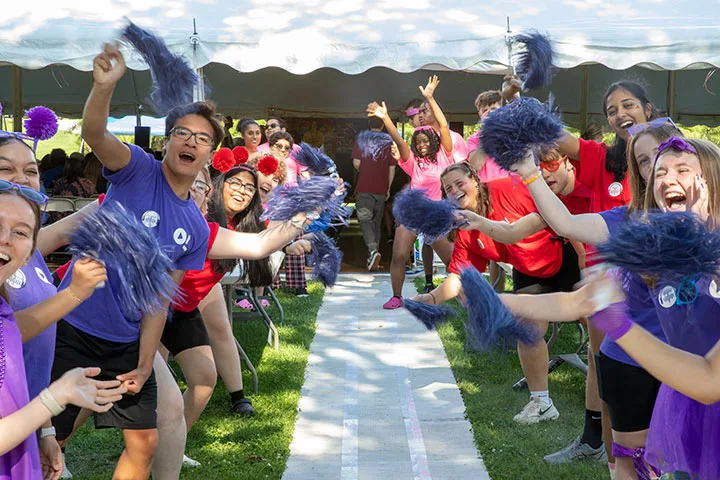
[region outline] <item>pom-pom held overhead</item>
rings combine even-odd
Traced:
[[[532,90],[549,86],[552,80],[552,64],[554,56],[553,48],[548,37],[541,34],[535,31],[530,31],[514,36],[514,42],[525,48],[516,54],[517,63],[516,68],[517,73],[524,81],[524,86],[525,90]]]
[[[563,135],[563,125],[558,114],[552,111],[551,106],[531,97],[522,97],[505,106],[491,112],[483,122],[483,127],[480,134],[480,141],[485,152],[503,169],[509,171],[511,166],[521,160],[529,148],[551,146],[555,144]]]
[[[150,96],[153,105],[158,113],[165,115],[173,108],[193,102],[193,89],[199,80],[198,76],[194,70],[181,55],[177,55],[172,53],[161,38],[145,30],[130,22],[128,26],[122,31],[122,37],[130,43],[134,49],[138,51],[150,69],[153,85],[153,91]]]
[[[27,119],[24,122],[25,131],[28,136],[36,140],[46,140],[51,138],[57,133],[59,125],[56,114],[50,109],[43,106],[36,106],[26,112]]]
[[[332,159],[321,151],[302,141],[300,150],[294,153],[294,158],[299,164],[308,168],[312,175],[329,175],[337,172],[336,165]]]
[[[228,147],[223,147],[216,151],[213,156],[212,165],[213,168],[223,173],[226,173],[234,167],[236,162],[232,151]]]
[[[423,303],[407,299],[403,302],[405,308],[429,330],[435,328],[440,324],[447,321],[456,316],[456,313],[454,309],[448,306],[442,306]]]
[[[332,205],[333,198],[338,188],[336,180],[329,177],[313,177],[296,186],[282,185],[274,189],[268,202],[266,208],[261,217],[262,220],[289,221],[298,213],[303,213],[321,211]]]
[[[364,157],[371,158],[376,161],[383,156],[390,155],[390,151],[392,147],[393,143],[392,139],[389,134],[381,132],[375,132],[371,130],[366,130],[358,133],[356,140],[358,147]]]
[[[151,313],[163,308],[163,301],[170,302],[178,292],[177,285],[169,274],[175,268],[173,262],[163,251],[155,235],[120,204],[116,202],[104,202],[102,206],[84,218],[71,235],[70,252],[75,255],[91,257],[103,262],[111,275],[115,273],[119,276],[117,299],[123,314],[130,318],[135,318],[141,313]]]
[[[267,176],[271,176],[277,172],[279,164],[277,159],[273,156],[267,155],[259,160],[257,166],[257,170],[261,173]]]
[[[506,348],[515,345],[518,341],[527,344],[532,344],[539,336],[539,332],[530,325],[516,319],[502,302],[498,295],[486,279],[473,266],[461,271],[461,281],[468,309],[468,320],[465,326],[472,345],[475,349],[484,351],[491,350],[497,347]]]
[[[667,213],[650,213],[632,218],[622,223],[616,231],[612,232],[607,242],[597,247],[598,253],[609,263],[634,273],[662,278],[668,280],[677,280],[702,274],[717,275],[720,271],[720,230],[712,229],[695,214],[688,212],[669,212]]]
[[[342,253],[337,247],[335,241],[322,232],[314,232],[310,240],[312,250],[309,256],[314,263],[312,275],[326,287],[330,287],[335,284],[340,270],[342,258]]]
[[[397,222],[401,225],[424,235],[427,243],[431,243],[440,238],[444,237],[457,226],[455,222],[455,214],[459,209],[456,204],[448,200],[435,201],[428,199],[423,190],[411,189],[404,189],[396,195],[393,207],[393,214]]]

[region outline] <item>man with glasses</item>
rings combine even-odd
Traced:
[[[120,379],[129,393],[109,411],[95,416],[96,427],[112,427],[122,429],[126,447],[117,463],[114,478],[147,478],[152,468],[155,480],[179,478],[185,444],[186,427],[184,421],[182,396],[166,365],[156,352],[166,320],[167,309],[151,312],[138,312],[130,318],[120,311],[115,293],[123,281],[119,272],[108,268],[108,282],[58,324],[56,355],[52,374],[54,379],[78,365],[100,366],[102,379]],[[103,174],[113,184],[105,202],[119,202],[157,235],[160,245],[175,264],[173,276],[178,283],[186,270],[203,269],[208,243],[209,227],[189,193],[200,170],[210,161],[213,151],[223,138],[223,127],[216,121],[214,106],[202,102],[176,107],[166,117],[165,157],[161,163],[135,145],[124,144],[107,130],[107,121],[113,90],[126,71],[124,58],[116,46],[105,45],[103,52],[94,59],[93,70],[94,83],[83,112],[82,136],[91,147],[104,167]],[[69,408],[53,420],[59,442],[70,436],[78,410]],[[66,288],[72,280],[71,267],[58,289]]]

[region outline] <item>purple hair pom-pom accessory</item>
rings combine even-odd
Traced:
[[[393,207],[393,215],[398,223],[411,230],[424,235],[427,243],[432,243],[436,240],[445,237],[456,227],[455,214],[459,209],[457,205],[448,200],[435,201],[428,198],[423,190],[407,188],[396,195]]]
[[[442,306],[427,304],[407,299],[403,301],[405,308],[429,330],[435,328],[440,324],[449,320],[457,315],[454,309],[448,306]]]
[[[530,325],[515,318],[502,302],[498,295],[486,279],[473,267],[468,267],[462,271],[460,276],[468,310],[468,320],[465,326],[472,346],[477,350],[487,351],[497,347],[506,348],[514,345],[518,342],[532,345],[539,337],[539,332]]]
[[[138,314],[155,312],[164,307],[163,303],[171,301],[179,293],[177,285],[169,273],[176,267],[159,245],[157,237],[132,214],[119,203],[106,201],[103,205],[85,217],[71,235],[70,252],[75,255],[91,257],[104,263],[110,276],[117,275],[119,281],[115,283],[117,300],[121,310],[127,318],[136,318]]]
[[[164,115],[174,108],[183,105],[193,102],[193,89],[199,79],[198,75],[182,56],[172,53],[161,38],[145,30],[131,22],[122,32],[122,37],[130,43],[134,49],[138,51],[150,69],[153,86],[153,91],[150,96],[151,101],[157,113]]]
[[[529,148],[555,145],[564,134],[563,125],[558,114],[552,111],[551,105],[547,105],[532,97],[522,97],[505,106],[491,112],[483,122],[483,127],[480,134],[480,141],[485,152],[504,170],[511,171],[510,167],[522,159]]]
[[[547,37],[535,31],[532,31],[517,35],[512,40],[517,44],[524,46],[524,50],[516,54],[517,63],[516,68],[516,73],[524,79],[524,86],[525,90],[531,90],[546,87],[551,83],[553,74],[552,71],[552,64],[554,56],[554,52],[551,43]]]
[[[363,156],[367,158],[371,158],[376,161],[382,156],[389,155],[393,144],[392,139],[389,134],[381,132],[375,132],[371,130],[366,130],[359,133],[356,139],[358,147]]]
[[[312,247],[312,251],[309,258],[314,262],[312,275],[326,287],[332,287],[336,282],[340,270],[342,258],[342,253],[335,244],[334,240],[329,237],[323,232],[316,232],[312,234],[310,241]]]
[[[36,143],[40,140],[46,140],[51,138],[57,133],[59,125],[56,114],[50,109],[43,106],[36,106],[26,112],[27,119],[24,122],[25,134],[34,139]]]
[[[650,213],[632,218],[620,224],[618,228],[610,234],[607,242],[597,247],[598,252],[606,262],[640,275],[648,275],[672,281],[704,274],[713,275],[720,273],[720,230],[712,229],[694,213],[686,212],[670,212],[666,213]]]

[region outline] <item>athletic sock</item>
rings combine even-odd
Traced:
[[[432,285],[433,283],[433,275],[431,274],[429,275],[425,275],[425,281],[426,285]]]
[[[602,436],[602,429],[601,412],[586,409],[584,429],[581,439],[581,443],[584,443],[595,449],[600,447],[603,443]]]
[[[240,401],[241,400],[245,398],[243,389],[234,392],[230,392],[230,394],[231,404],[234,405]]]
[[[538,398],[547,403],[552,404],[552,400],[550,398],[548,389],[544,391],[531,391],[529,396]]]

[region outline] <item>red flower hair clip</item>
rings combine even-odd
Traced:
[[[278,160],[274,156],[267,155],[258,161],[257,167],[258,171],[262,173],[267,176],[271,176],[277,172],[279,164]]]
[[[212,165],[215,169],[223,173],[226,173],[238,165],[246,163],[249,157],[249,153],[246,148],[239,146],[231,150],[226,147],[221,148],[213,155]]]

